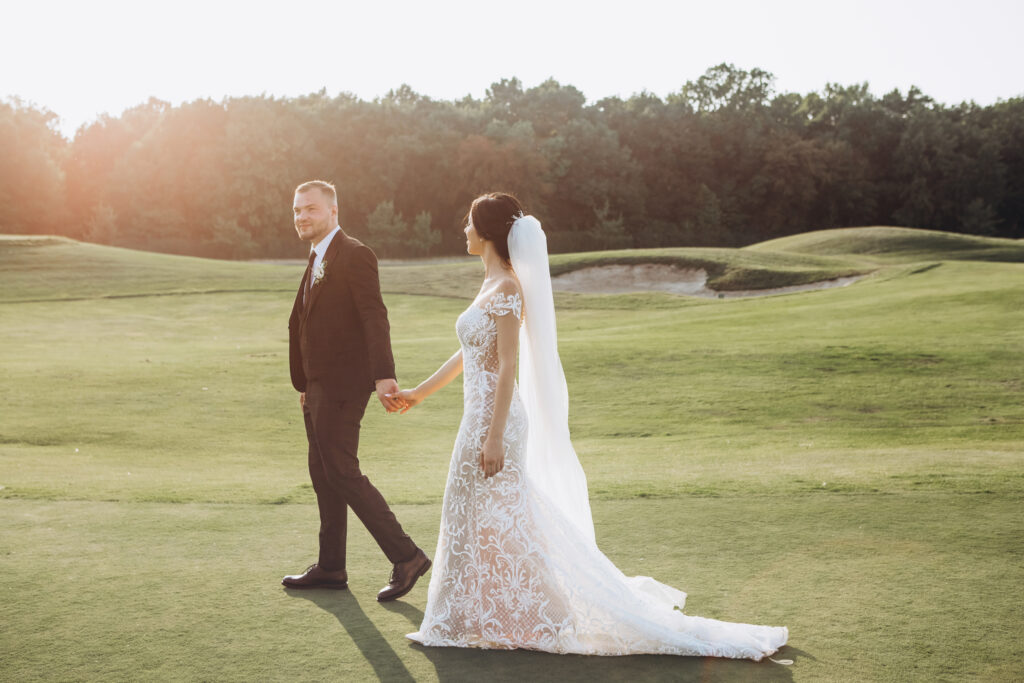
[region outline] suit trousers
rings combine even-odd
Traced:
[[[303,413],[309,447],[308,454],[309,470],[318,505],[321,523],[319,535],[319,565],[328,571],[346,570],[347,508],[351,508],[392,563],[407,561],[414,556],[417,547],[404,531],[381,494],[360,470],[357,454],[361,420],[365,412],[369,396],[340,400],[328,397],[323,387],[313,381],[307,388]]]

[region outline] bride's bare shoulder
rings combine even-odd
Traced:
[[[496,294],[500,293],[507,297],[510,297],[516,295],[522,296],[522,290],[517,278],[513,275],[510,275],[499,280],[495,287],[494,292]]]

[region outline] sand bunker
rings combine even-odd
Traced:
[[[596,294],[614,294],[658,291],[681,295],[710,298],[737,298],[763,296],[846,286],[864,277],[863,275],[845,277],[805,284],[757,290],[741,290],[717,291],[707,286],[708,275],[704,269],[688,269],[660,264],[640,264],[636,265],[611,265],[586,267],[552,278],[552,288],[557,291]]]

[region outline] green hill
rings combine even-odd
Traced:
[[[0,270],[3,274],[3,286],[0,290],[0,301],[70,300],[165,294],[189,294],[224,291],[277,291],[295,287],[294,271],[273,266],[170,255],[92,244],[59,237],[0,235]]]
[[[969,260],[1024,262],[1024,244],[1017,241],[903,228],[871,227],[825,230],[777,239],[739,249],[717,248],[676,248],[605,251],[552,255],[550,268],[554,276],[584,268],[609,265],[662,264],[685,268],[703,268],[708,274],[708,286],[719,291],[776,288],[873,273],[881,267],[930,261]],[[58,236],[0,236],[0,268],[11,276],[0,294],[0,301],[67,300],[87,298],[236,291],[294,291],[301,267],[223,261],[143,252],[79,242]],[[464,298],[476,292],[480,269],[476,256],[439,262],[381,262],[382,288],[389,293]],[[577,295],[560,295],[566,302],[575,301]]]
[[[1024,241],[968,235],[936,231],[897,227],[880,227],[841,228],[804,233],[772,240],[745,247],[743,251],[787,253],[826,256],[861,256],[888,263],[934,260],[963,260],[1024,262]]]

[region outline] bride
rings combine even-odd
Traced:
[[[613,655],[651,653],[761,659],[787,643],[787,628],[731,623],[682,614],[685,593],[644,576],[627,577],[597,548],[584,474],[569,439],[567,387],[557,351],[556,331],[545,235],[538,220],[524,213],[517,199],[505,193],[489,193],[473,201],[465,229],[468,253],[481,256],[486,274],[477,298],[455,321],[461,348],[440,369],[416,388],[399,392],[407,411],[464,373],[464,412],[452,455],[426,609],[420,630],[407,636],[422,645],[537,650],[558,653]],[[517,351],[520,363],[518,387],[515,375]]]

